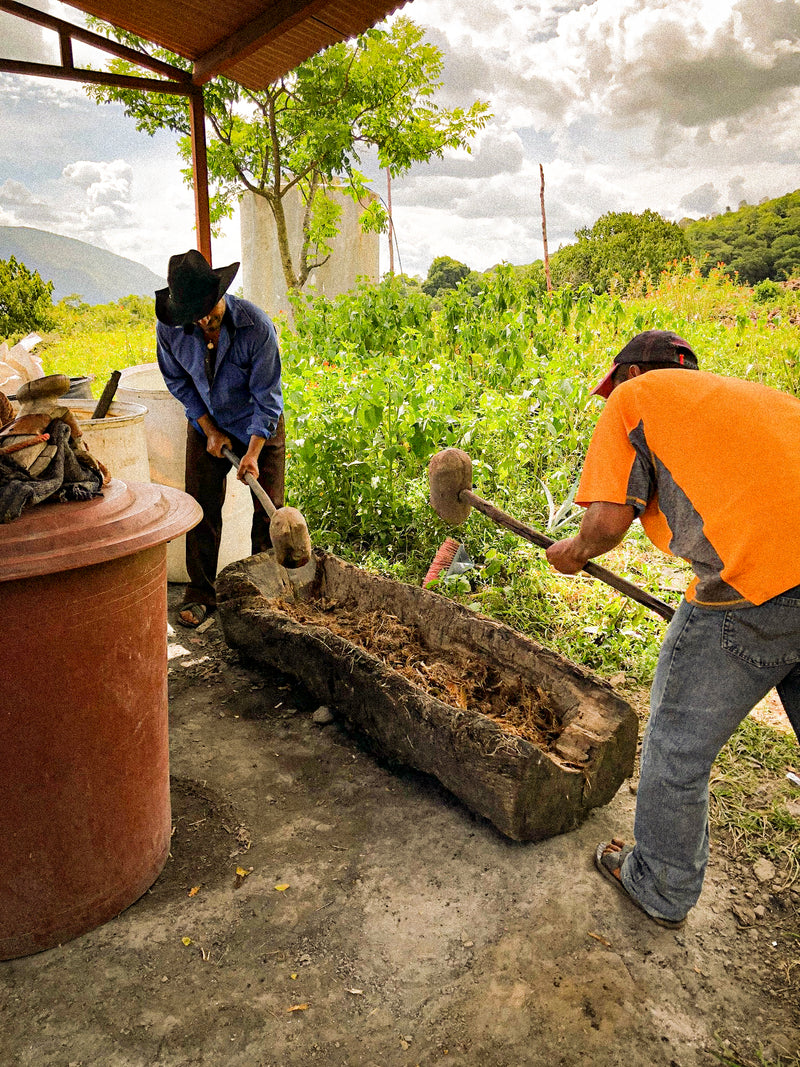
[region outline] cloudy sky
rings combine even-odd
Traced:
[[[391,188],[402,270],[424,275],[435,255],[449,255],[480,271],[502,260],[524,264],[542,257],[539,165],[544,166],[549,247],[552,251],[605,212],[654,210],[673,220],[722,211],[800,188],[800,0],[440,0],[413,0],[403,10],[447,56],[441,104],[464,106],[479,98],[488,102],[494,117],[474,141],[472,154],[456,153],[413,170]],[[192,195],[181,179],[172,137],[140,135],[118,106],[93,104],[78,85],[0,74],[0,225],[26,225],[53,231],[113,250],[163,273],[170,253],[194,245]],[[0,56],[55,60],[54,37],[0,13]],[[239,258],[238,218],[213,245],[216,264]],[[77,12],[52,0],[40,0],[36,5],[74,21]],[[378,176],[375,189],[385,197],[385,182]]]

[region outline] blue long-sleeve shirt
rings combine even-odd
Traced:
[[[206,346],[201,328],[196,327],[190,335],[182,326],[173,328],[157,321],[157,360],[168,389],[183,404],[188,420],[201,432],[197,420],[207,413],[220,429],[247,444],[252,435],[268,438],[274,434],[283,408],[280,355],[275,327],[269,317],[251,302],[225,294],[226,312],[221,327],[213,378],[209,385],[205,367]]]

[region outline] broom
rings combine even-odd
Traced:
[[[461,544],[454,539],[448,537],[438,549],[422,583],[424,588],[443,574],[460,573],[472,568],[474,564]]]

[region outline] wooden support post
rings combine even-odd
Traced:
[[[68,33],[61,31],[59,34],[60,50],[62,67],[67,71],[74,70],[74,65],[72,47],[72,40]]]
[[[191,137],[193,165],[193,181],[195,201],[197,248],[212,266],[212,262],[207,153],[205,131],[205,113],[203,91],[199,86],[190,96]]]

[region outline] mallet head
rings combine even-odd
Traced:
[[[54,400],[66,395],[70,388],[70,378],[62,374],[52,374],[25,382],[17,389],[16,398],[20,403],[34,402],[40,400]]]
[[[434,455],[429,462],[430,503],[439,516],[447,522],[457,526],[468,518],[471,508],[470,504],[460,499],[461,491],[472,487],[472,464],[469,455],[460,449],[450,447]]]
[[[287,569],[296,569],[305,565],[311,557],[311,542],[306,522],[302,514],[297,508],[283,507],[276,510],[270,521],[270,535],[277,563]]]

